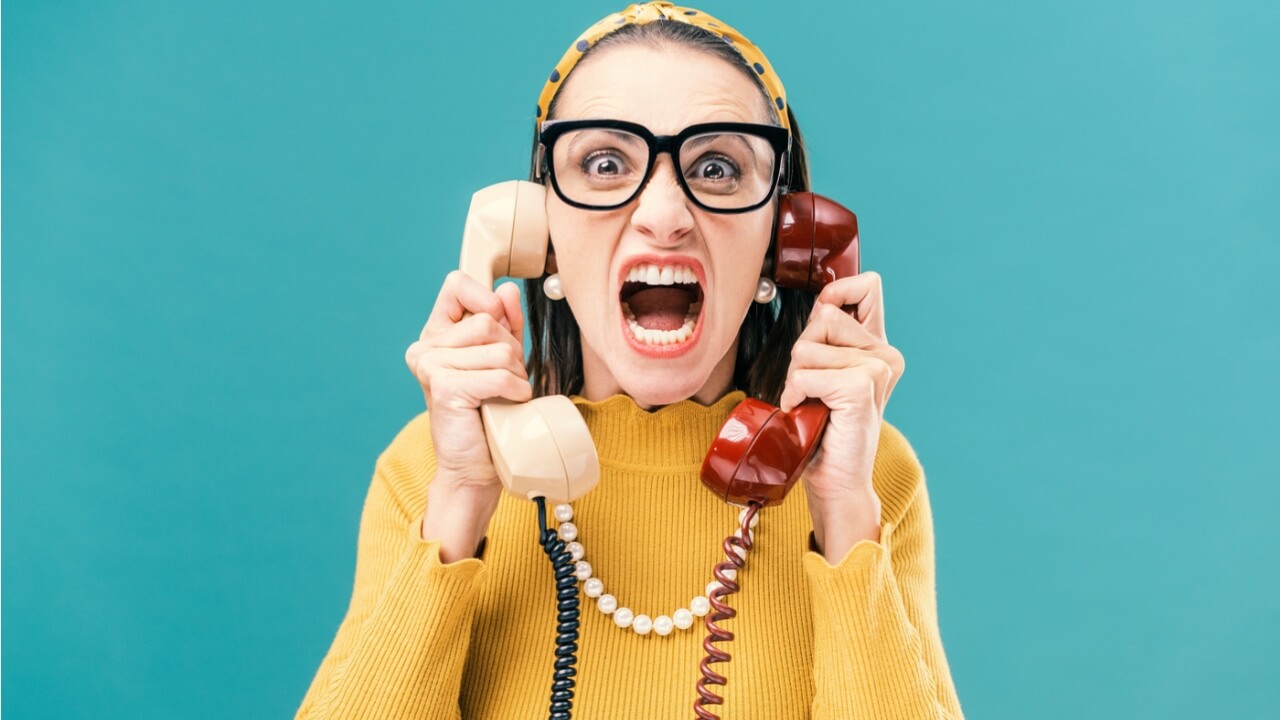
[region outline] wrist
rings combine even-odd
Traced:
[[[485,536],[489,522],[496,508],[501,489],[454,487],[446,483],[432,483],[427,488],[426,508],[419,529],[423,541],[440,541],[440,557],[442,562],[449,563],[477,556],[480,545]]]
[[[830,498],[819,498],[809,497],[809,505],[814,528],[813,537],[818,549],[831,564],[837,564],[855,544],[863,540],[879,542],[881,526],[881,502],[874,490],[868,486],[865,490]]]

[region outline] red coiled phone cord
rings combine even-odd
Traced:
[[[721,586],[714,589],[708,596],[713,610],[705,619],[705,626],[708,633],[702,644],[706,655],[699,665],[703,677],[697,683],[698,698],[694,703],[694,710],[699,720],[720,720],[719,716],[709,711],[705,705],[723,705],[723,699],[714,693],[708,685],[726,685],[727,679],[712,669],[711,664],[730,661],[732,655],[712,644],[718,642],[731,642],[734,638],[734,634],[720,627],[716,623],[735,617],[737,612],[724,602],[724,598],[740,590],[738,583],[723,573],[729,570],[740,570],[744,567],[746,554],[753,546],[751,527],[753,519],[762,507],[759,503],[751,503],[743,517],[741,528],[737,533],[726,538],[722,544],[726,559],[715,566],[714,576]]]

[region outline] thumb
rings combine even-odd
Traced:
[[[520,290],[517,283],[508,281],[496,288],[495,292],[503,304],[505,316],[509,324],[511,333],[519,340],[523,341],[523,333],[524,319],[521,307]]]

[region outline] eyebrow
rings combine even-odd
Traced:
[[[590,128],[594,132],[603,132],[615,137],[619,140],[629,141],[630,145],[643,144],[643,140],[637,136],[625,131],[608,128]],[[568,146],[571,155],[574,148],[586,134],[582,132],[572,132]]]
[[[716,133],[711,135],[700,135],[690,139],[684,143],[680,150],[688,149],[697,150],[696,145],[709,143],[714,138],[728,137],[732,136],[741,144],[745,146],[751,157],[751,163],[753,167],[759,167],[759,162],[757,154],[753,145],[741,136],[733,133]]]

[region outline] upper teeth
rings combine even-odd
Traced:
[[[641,264],[631,267],[624,282],[641,282],[651,285],[697,284],[697,278],[692,268],[681,266],[661,266],[654,264]]]

